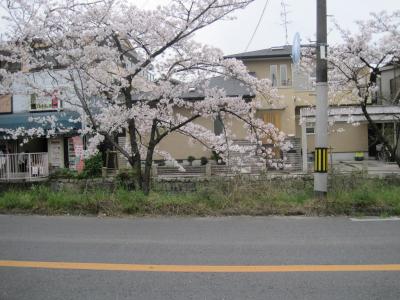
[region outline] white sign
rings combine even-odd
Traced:
[[[54,167],[62,167],[63,164],[62,163],[63,158],[62,151],[62,145],[61,140],[57,139],[54,139],[50,140],[50,164]]]

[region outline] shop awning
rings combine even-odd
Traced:
[[[67,111],[53,111],[49,112],[39,112],[29,113],[31,112],[0,115],[0,136],[4,136],[11,131],[20,129],[25,130],[31,130],[37,128],[41,128],[45,132],[52,130],[59,134],[73,132],[81,129],[81,123],[79,120],[79,115],[77,112]]]

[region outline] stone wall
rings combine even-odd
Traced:
[[[184,193],[195,192],[212,185],[229,181],[235,180],[238,182],[242,181],[263,182],[272,184],[276,184],[281,181],[292,180],[304,181],[306,182],[311,181],[313,177],[310,175],[298,175],[280,174],[278,175],[267,175],[261,176],[247,175],[243,175],[239,177],[214,177],[210,178],[202,177],[191,177],[187,178],[183,177],[167,177],[153,179],[152,184],[152,190],[159,192]],[[0,193],[12,189],[28,189],[38,185],[47,185],[54,191],[68,190],[77,191],[111,190],[114,190],[122,185],[113,178],[95,178],[93,179],[52,179],[46,182],[34,183],[9,183],[0,185]],[[134,189],[125,183],[123,187],[130,189]]]
[[[80,191],[104,189],[108,190],[113,190],[116,188],[116,184],[113,178],[95,178],[91,179],[53,179],[48,181],[48,184],[53,191],[68,190],[76,190]]]
[[[296,175],[286,174],[271,174],[261,176],[247,175],[242,175],[238,177],[213,177],[209,178],[203,177],[191,177],[187,178],[181,177],[154,178],[152,182],[152,190],[159,192],[184,193],[195,192],[211,186],[217,186],[228,181],[233,181],[239,184],[242,182],[251,182],[278,185],[289,180],[300,187],[312,184],[313,175],[300,174]],[[42,185],[48,185],[53,191],[68,190],[79,191],[110,190],[114,190],[121,186],[131,190],[134,187],[126,183],[122,185],[113,178],[97,178],[93,179],[52,179],[46,182],[29,183],[25,182],[15,183],[0,183],[0,192],[4,192],[8,190],[17,189],[30,189],[35,186]],[[335,180],[335,185],[340,185],[344,188],[350,188],[358,183],[356,179],[369,178],[373,178],[380,179],[384,178],[385,182],[392,184],[400,184],[400,175],[386,174],[385,176],[361,175],[359,176],[346,174],[348,175],[336,175],[329,178],[329,185]]]
[[[153,190],[163,192],[195,192],[207,187],[211,184],[215,185],[219,182],[224,182],[231,181],[235,180],[239,182],[241,181],[264,182],[267,184],[276,184],[277,181],[285,181],[289,180],[300,181],[308,182],[313,180],[313,177],[310,175],[283,175],[267,175],[261,176],[247,175],[243,175],[239,177],[218,177],[208,178],[200,177],[184,178],[180,177],[162,178],[157,178],[153,180]]]

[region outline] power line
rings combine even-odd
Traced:
[[[247,51],[257,31],[264,15],[267,5],[268,7],[269,0],[266,0],[265,4],[264,5],[263,9],[257,24],[253,33],[244,51]]]

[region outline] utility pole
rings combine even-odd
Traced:
[[[317,48],[316,85],[316,120],[315,129],[316,133],[315,138],[315,151],[314,174],[314,193],[316,198],[322,199],[326,199],[327,193],[327,188],[328,150],[328,102],[327,49],[327,9],[326,0],[317,0]]]

